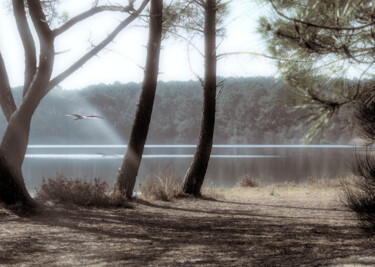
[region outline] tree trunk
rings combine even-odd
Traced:
[[[36,207],[35,203],[26,189],[22,173],[22,164],[26,153],[29,137],[31,120],[33,115],[44,95],[44,92],[47,90],[53,67],[54,57],[53,36],[48,34],[43,40],[41,37],[41,52],[39,62],[39,68],[32,83],[24,96],[20,105],[13,113],[9,121],[0,145],[0,170],[2,173],[0,176],[0,201],[9,207],[9,209],[14,210],[11,206],[15,206],[21,210],[28,212],[34,212],[30,207]]]
[[[215,118],[216,94],[216,12],[216,0],[207,0],[205,4],[205,26],[204,30],[205,40],[205,67],[204,88],[203,111],[199,140],[193,161],[185,176],[183,189],[183,193],[199,196],[206,172],[211,153],[213,141]]]
[[[159,60],[162,31],[162,14],[163,0],[151,0],[150,21],[149,36],[145,74],[140,97],[127,148],[127,150],[118,173],[115,191],[124,195],[128,198],[132,197],[134,187],[146,141],[152,113],[157,83]]]
[[[33,200],[27,191],[25,185],[22,175],[21,169],[19,168],[16,169],[9,164],[9,162],[4,155],[0,151],[0,202],[6,205],[8,209],[9,209],[15,212],[26,213],[33,213],[36,206],[35,202]]]
[[[28,143],[31,119],[37,105],[36,103],[23,102],[17,110],[13,114],[9,122],[3,137],[0,147],[0,201],[6,205],[12,210],[16,209],[20,209],[20,211],[32,212],[31,208],[36,206],[26,188],[22,174],[22,166]]]
[[[16,109],[16,105],[12,94],[8,76],[6,71],[5,66],[2,55],[0,52],[0,105],[2,109],[8,123],[10,119],[12,114]]]

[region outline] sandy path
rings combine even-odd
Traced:
[[[85,209],[73,207],[49,206],[43,214],[32,218],[20,218],[0,209],[0,264],[7,265],[80,265],[106,265],[187,266],[192,265],[207,266],[275,266],[332,265],[356,264],[361,265],[375,265],[375,242],[365,237],[358,231],[353,215],[345,210],[333,191],[324,196],[320,193],[309,193],[309,198],[300,194],[289,197],[282,194],[239,200],[232,196],[227,200],[204,200],[182,199],[171,202],[141,201],[134,203],[132,209]]]

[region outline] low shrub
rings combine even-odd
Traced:
[[[349,183],[344,184],[344,202],[347,206],[350,209],[356,214],[359,225],[368,235],[375,236],[375,160],[374,156],[367,154],[365,155],[356,155],[353,167],[354,174],[357,175],[357,179],[354,179]]]
[[[251,176],[247,174],[241,178],[240,182],[240,186],[243,187],[259,187],[260,185],[260,183],[255,179],[251,177],[249,177]]]
[[[142,195],[147,199],[157,200],[168,201],[180,195],[181,191],[182,182],[181,178],[174,173],[171,172],[171,165],[169,165],[159,175],[155,177],[147,176],[144,182],[139,185],[139,188]]]
[[[105,207],[114,206],[112,207],[126,206],[126,201],[124,197],[120,195],[111,194],[112,190],[111,191],[108,184],[106,181],[102,181],[98,178],[95,178],[93,182],[89,182],[80,178],[70,179],[66,178],[62,173],[57,173],[55,177],[48,178],[47,180],[43,178],[42,183],[36,190],[36,200],[73,204],[86,207],[92,206],[95,207]]]

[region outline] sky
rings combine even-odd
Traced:
[[[59,85],[65,89],[78,89],[93,84],[103,83],[110,84],[117,81],[122,83],[133,82],[141,82],[143,78],[143,68],[146,57],[146,48],[148,35],[147,28],[140,27],[140,23],[133,23],[132,26],[127,27],[108,47],[87,63],[80,69],[65,80]],[[53,76],[57,75],[66,69],[77,59],[89,50],[91,45],[100,42],[126,15],[121,13],[117,14],[111,13],[99,14],[77,25],[55,40],[55,52],[66,51],[56,56]],[[248,0],[233,0],[230,4],[230,12],[225,23],[227,31],[224,40],[219,40],[218,53],[237,52],[249,52],[264,53],[266,45],[256,31],[257,20],[266,10]],[[189,64],[187,46],[185,41],[173,39],[163,40],[159,71],[159,80],[165,81],[178,80],[184,81],[196,78],[191,69],[199,75],[203,74],[203,58],[192,47],[189,53],[191,68]],[[5,0],[1,0],[0,5],[0,50],[3,56],[12,86],[18,86],[23,84],[24,68],[24,54],[13,16],[6,7]],[[218,62],[218,75],[226,77],[273,76],[278,72],[273,61],[264,58],[245,55],[227,56]],[[59,10],[68,12],[71,18],[91,7],[92,0],[62,0]],[[200,48],[203,44],[202,40],[196,40],[195,44]],[[108,0],[100,0],[98,4],[105,4]],[[33,38],[37,40],[35,33]]]

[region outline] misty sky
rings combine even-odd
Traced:
[[[127,82],[133,81],[138,82],[142,81],[144,71],[139,67],[144,65],[146,54],[146,47],[148,34],[146,28],[140,27],[140,23],[133,23],[131,27],[126,28],[107,49],[103,51],[82,68],[60,84],[64,88],[70,89],[79,88],[92,84],[100,83]],[[123,14],[106,13],[95,16],[76,26],[56,40],[56,52],[63,51],[68,51],[56,57],[54,75],[56,75],[68,67],[78,58],[90,48],[90,43],[96,44],[110,32],[125,15]],[[265,44],[256,32],[258,16],[268,11],[247,0],[234,0],[230,5],[230,13],[226,22],[227,28],[227,35],[218,49],[218,53],[231,52],[265,52]],[[12,86],[17,86],[23,83],[24,64],[23,49],[16,28],[14,19],[2,0],[0,19],[0,49],[4,58]],[[187,80],[195,78],[188,64],[187,42],[169,39],[164,41],[161,57],[159,80],[167,81],[172,80]],[[238,55],[225,58],[218,62],[218,76],[270,76],[275,75],[276,69],[272,62],[263,58],[244,55]],[[67,11],[71,17],[90,8],[92,0],[62,0],[61,11]],[[203,74],[203,58],[191,47],[190,54],[191,62],[194,72]],[[203,43],[197,39],[196,45],[201,48]],[[107,1],[100,1],[102,5]]]

